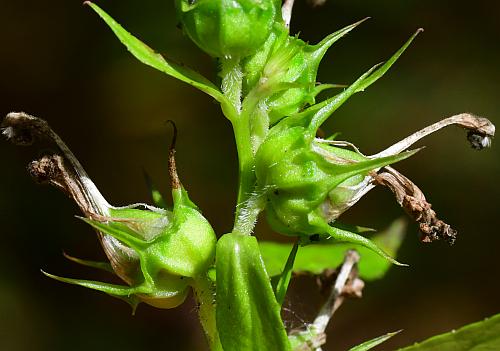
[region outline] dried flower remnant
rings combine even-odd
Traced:
[[[45,120],[20,112],[8,113],[1,125],[3,135],[16,145],[28,146],[37,141],[46,140],[54,142],[62,154],[47,155],[38,160],[32,161],[28,167],[29,172],[37,182],[56,186],[75,201],[85,216],[110,216],[109,210],[112,206],[107,202],[90,179],[80,163],[62,140],[49,126]],[[114,238],[98,232],[99,238],[104,250],[116,273],[120,278],[130,284],[133,283],[133,274],[138,268],[138,258],[135,252]]]
[[[395,195],[397,201],[405,210],[419,225],[422,242],[430,242],[442,239],[453,245],[456,239],[457,232],[444,222],[438,218],[431,206],[427,201],[422,191],[409,179],[390,166],[384,166],[371,172],[364,178],[350,178],[331,192],[329,197],[323,205],[324,214],[330,221],[334,221],[344,212],[352,206],[377,185],[387,186]],[[396,143],[383,151],[367,158],[373,159],[395,155],[405,150],[421,139],[445,127],[452,125],[457,125],[467,130],[467,138],[473,148],[479,150],[490,146],[495,133],[495,127],[488,119],[464,113],[444,119],[425,128]],[[326,140],[316,138],[316,151],[327,157],[332,158],[331,153],[320,147],[322,145],[331,145],[335,147],[351,147],[356,153],[363,155],[355,145],[344,141]],[[353,162],[352,160],[342,159],[335,155],[332,162]]]

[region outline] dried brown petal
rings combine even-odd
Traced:
[[[419,223],[419,228],[422,235],[421,242],[431,242],[437,240],[445,240],[451,245],[456,241],[457,232],[444,222],[438,218],[430,203],[426,199],[422,191],[409,179],[391,167],[385,167],[383,171],[373,176],[376,182],[389,188],[395,195],[397,201],[414,220]]]
[[[495,127],[492,122],[485,118],[476,116],[469,113],[463,113],[461,114],[452,116],[435,123],[414,133],[406,138],[391,146],[378,154],[371,156],[373,158],[383,157],[397,154],[407,149],[416,142],[428,135],[429,135],[445,127],[452,125],[456,125],[468,130],[467,138],[473,148],[480,149],[491,146],[491,138],[493,138],[495,133]]]
[[[109,210],[112,206],[107,202],[90,179],[80,163],[59,136],[53,131],[45,120],[20,112],[8,113],[2,123],[2,133],[16,145],[28,146],[39,140],[47,140],[56,144],[61,152],[45,156],[31,162],[28,167],[28,171],[35,180],[40,183],[53,185],[64,192],[75,201],[85,216],[90,217],[109,217]],[[132,284],[139,270],[138,255],[134,250],[124,245],[116,239],[98,232],[98,236],[105,253],[109,260],[116,274],[126,282]]]

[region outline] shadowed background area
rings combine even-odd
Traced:
[[[220,235],[231,228],[237,176],[237,163],[231,127],[213,101],[199,91],[140,64],[130,56],[100,19],[78,1],[4,1],[0,13],[0,114],[21,110],[46,119],[73,150],[106,198],[116,206],[149,200],[142,172],[145,168],[165,193],[169,194],[166,155],[171,133],[164,121],[174,118],[179,130],[177,156],[179,173],[191,196]],[[316,9],[299,0],[294,12],[292,30],[313,44],[335,30],[368,16],[373,18],[340,41],[328,52],[319,71],[320,82],[350,83],[372,65],[386,59],[420,26],[426,29],[388,74],[364,93],[356,95],[324,125],[325,132],[342,131],[342,138],[357,144],[367,154],[374,153],[428,124],[458,112],[474,112],[499,124],[500,41],[499,4],[484,0],[470,2],[417,0],[376,2],[333,0]],[[126,304],[103,294],[53,281],[40,274],[40,268],[57,275],[106,280],[109,276],[76,266],[62,257],[62,250],[81,258],[98,259],[104,258],[92,228],[73,217],[79,213],[75,205],[56,189],[35,185],[26,173],[26,164],[43,150],[35,147],[21,148],[0,142],[0,349],[13,351],[36,350],[204,350],[205,345],[192,301],[175,310],[164,311],[141,305],[134,317]],[[422,188],[438,214],[460,232],[454,247],[441,243],[425,245],[418,242],[416,227],[411,223],[398,260],[411,264],[409,268],[393,267],[385,279],[366,285],[363,299],[345,303],[333,318],[326,350],[346,350],[354,344],[399,328],[405,331],[379,349],[390,350],[483,318],[500,311],[499,254],[500,149],[494,140],[492,150],[474,152],[465,141],[465,132],[452,127],[424,140],[427,148],[396,167]],[[192,45],[176,26],[172,1],[133,1],[101,0],[99,4],[128,29],[158,51],[215,79],[214,62]],[[377,188],[343,216],[347,222],[381,229],[403,213],[389,192]],[[288,325],[298,326],[313,315],[319,304],[313,280],[302,279],[293,284]],[[284,240],[260,223],[257,234],[275,240]]]

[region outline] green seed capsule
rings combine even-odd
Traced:
[[[188,291],[188,287],[194,279],[207,271],[214,262],[216,238],[213,230],[208,222],[189,199],[186,192],[183,188],[173,189],[174,205],[173,211],[162,214],[144,210],[130,209],[118,209],[111,212],[114,219],[105,224],[90,220],[86,221],[102,232],[113,237],[134,250],[139,255],[140,271],[139,276],[143,282],[143,292],[139,288],[138,293],[139,299],[153,306],[167,308],[175,307],[184,301]]]
[[[74,284],[100,291],[124,300],[135,308],[141,301],[160,308],[173,308],[182,303],[188,294],[190,286],[194,286],[198,280],[203,278],[214,262],[215,256],[216,236],[208,221],[204,218],[196,206],[189,198],[176,173],[174,155],[175,133],[169,156],[169,169],[172,181],[173,210],[166,210],[143,204],[138,204],[122,207],[116,207],[109,204],[94,185],[79,162],[74,157],[62,140],[53,132],[45,121],[22,113],[16,113],[9,116],[12,125],[9,130],[12,137],[18,137],[22,131],[23,140],[28,140],[33,132],[53,138],[67,159],[59,155],[48,155],[30,163],[30,172],[38,181],[55,185],[73,197],[87,218],[81,218],[96,229],[109,262],[96,262],[79,259],[64,255],[71,261],[91,267],[113,272],[129,285],[118,285],[95,281],[60,277],[46,273],[50,277],[66,283]]]
[[[366,238],[334,227],[329,224],[337,218],[336,209],[344,210],[345,205],[355,194],[349,191],[362,182],[370,171],[403,159],[411,155],[411,152],[382,158],[370,159],[356,153],[327,145],[320,144],[315,138],[315,130],[310,128],[309,118],[287,118],[273,127],[256,155],[256,175],[260,188],[266,189],[268,204],[266,208],[268,220],[273,229],[283,234],[301,237],[304,244],[321,238],[333,237],[338,240],[361,244],[387,257],[379,248]]]
[[[188,287],[193,284],[196,279],[205,274],[214,262],[215,255],[216,237],[211,225],[202,215],[194,203],[190,200],[177,175],[174,156],[175,152],[176,129],[174,124],[175,134],[169,154],[169,170],[171,178],[173,203],[173,211],[158,210],[154,211],[131,208],[110,208],[111,218],[96,219],[85,219],[85,221],[101,232],[118,241],[132,250],[138,257],[138,268],[136,276],[129,280],[130,287],[121,287],[113,286],[113,291],[108,290],[106,284],[96,282],[94,288],[115,296],[132,295],[141,301],[160,308],[174,308],[184,301],[188,293]],[[121,256],[117,258],[118,261],[127,259]],[[73,282],[82,285],[77,281]]]
[[[273,0],[176,0],[177,14],[184,30],[193,41],[204,51],[214,57],[235,57],[239,58],[247,56],[253,53],[265,42],[269,35],[276,16],[276,7]]]
[[[316,139],[316,134],[320,126],[345,102],[353,95],[365,89],[380,78],[396,61],[420,31],[417,31],[386,63],[372,67],[348,87],[337,95],[279,120],[264,137],[257,150],[255,170],[259,189],[267,195],[268,204],[266,208],[270,224],[275,230],[288,235],[300,236],[303,243],[331,237],[337,240],[351,242],[365,246],[395,263],[395,262],[371,241],[357,234],[335,227],[334,220],[364,194],[364,190],[371,185],[365,181],[370,178],[369,173],[411,156],[414,152],[400,153],[401,150],[381,156],[367,157],[357,153],[333,146],[326,140]],[[334,42],[354,28],[358,22],[327,37],[310,52],[309,60],[313,62],[308,69],[298,70],[300,78],[304,75],[310,83],[315,74],[319,61],[315,60],[322,57],[326,49]],[[291,62],[298,56],[292,50],[288,61],[285,54],[279,61]],[[269,68],[271,60],[263,65],[264,72],[268,69],[278,68],[282,65],[274,64]],[[284,71],[281,77],[285,77],[288,71]]]

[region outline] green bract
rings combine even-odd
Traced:
[[[214,57],[245,57],[255,52],[265,41],[268,37],[276,17],[277,10],[275,1],[271,0],[176,0],[177,14],[184,30],[195,43],[204,51]]]

